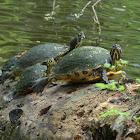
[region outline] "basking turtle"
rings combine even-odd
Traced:
[[[2,72],[5,71],[10,70],[12,66],[16,65],[15,64],[18,60],[17,56],[13,56],[12,58],[5,62],[5,65],[1,68]]]
[[[11,71],[12,66],[13,66],[17,63],[18,59],[17,56],[15,56],[13,57],[4,63],[6,64],[1,68],[2,74],[1,75],[1,79],[0,79],[3,84],[3,82],[4,80],[8,78],[9,72],[10,71]]]
[[[20,78],[15,88],[14,92],[11,93],[7,96],[2,97],[5,98],[3,99],[7,101],[11,101],[11,100],[19,95],[24,94],[30,93],[33,89],[32,88],[33,82],[39,78],[46,76],[47,66],[43,65],[35,65],[31,66],[27,68],[21,72]]]
[[[68,54],[63,57],[57,64],[53,71],[55,73],[51,75],[53,76],[47,77],[46,77],[36,80],[36,81],[33,86],[35,92],[42,92],[45,86],[52,82],[58,81],[63,82],[77,82],[81,83],[90,82],[98,82],[103,81],[106,83],[110,82],[107,80],[111,80],[116,78],[121,74],[123,79],[124,77],[125,79],[125,74],[121,69],[125,68],[125,64],[122,64],[122,62],[120,58],[121,56],[121,52],[122,52],[121,48],[118,44],[114,44],[110,52],[107,50],[103,48],[99,47],[87,46],[83,46],[76,49],[75,49]],[[110,64],[115,66],[114,70],[111,70],[105,67],[106,62],[107,63],[111,63]],[[121,65],[117,66],[116,64],[117,60]]]
[[[10,78],[8,77],[9,75],[9,73],[14,65],[17,63],[19,58],[21,58],[21,56],[22,56],[27,52],[25,51],[23,52],[22,52],[17,55],[12,57],[12,58],[5,62],[5,64],[1,69],[2,72],[0,80],[3,84],[4,80]],[[13,78],[14,80],[15,76],[11,77],[13,76],[10,77],[12,79]]]
[[[46,61],[50,58],[54,58],[55,61],[59,60],[62,57],[68,53],[75,48],[77,48],[82,42],[83,38],[85,38],[85,36],[83,32],[80,32],[78,35],[73,38],[70,44],[70,47],[68,47],[68,46],[55,43],[48,43],[39,45],[32,48],[25,53],[15,64],[11,69],[11,71],[7,71],[6,75],[3,79],[3,74],[1,79],[3,83],[5,79],[6,81],[6,78],[11,76],[13,73],[16,77],[16,75],[19,75],[22,70],[28,67],[36,64],[42,62]]]

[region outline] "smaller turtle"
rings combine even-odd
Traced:
[[[29,50],[17,61],[15,61],[15,64],[9,69],[11,70],[6,71],[4,75],[2,73],[1,78],[2,83],[4,83],[4,81],[12,75],[12,77],[15,77],[20,75],[21,71],[28,67],[36,64],[39,63],[46,61],[50,58],[54,58],[55,61],[57,61],[72,50],[76,48],[81,45],[83,38],[85,38],[85,36],[83,32],[80,32],[78,35],[73,38],[70,44],[70,47],[68,47],[68,46],[55,43],[48,43],[39,45],[34,47]]]
[[[7,61],[6,60],[5,64],[1,69],[2,72],[0,80],[1,80],[1,83],[3,83],[5,79],[6,79],[10,78],[8,77],[9,73],[10,70],[11,72],[11,67],[15,65],[16,64],[18,60],[17,56],[15,56],[13,57]]]
[[[5,65],[1,68],[2,72],[6,71],[11,69],[11,68],[18,60],[17,56],[13,56],[12,58],[5,62]]]
[[[75,82],[80,83],[95,82],[99,82],[103,81],[108,84],[109,80],[111,80],[117,78],[120,74],[123,78],[119,81],[121,82],[124,78],[125,80],[125,72],[121,71],[126,65],[122,63],[122,60],[120,59],[122,50],[121,49],[120,45],[116,44],[114,44],[110,52],[107,50],[103,48],[99,47],[87,46],[83,46],[76,49],[75,49],[68,54],[63,57],[54,68],[52,76],[48,77],[41,78],[35,81],[34,85],[33,86],[35,92],[42,92],[45,86],[51,83],[56,81],[59,82],[70,82],[74,83]],[[115,66],[115,69],[111,70],[105,67],[106,63],[110,63],[113,66]],[[116,62],[118,61],[121,65],[117,66]]]
[[[53,58],[50,58],[48,61],[49,61],[48,66],[42,65],[34,65],[27,68],[21,72],[21,75],[19,80],[15,88],[14,92],[13,92],[8,95],[3,97],[4,100],[9,101],[10,101],[15,98],[19,95],[30,93],[31,93],[33,89],[32,88],[33,82],[39,78],[46,76],[46,72],[50,71],[49,70],[50,67],[51,69],[51,65],[54,65],[54,61],[55,62]],[[53,62],[52,60],[53,59]]]
[[[12,58],[5,62],[5,64],[1,69],[2,73],[0,79],[1,83],[3,84],[6,78],[7,80],[9,78],[9,74],[13,66],[17,63],[18,59],[22,57],[27,51],[23,51],[25,52],[22,52],[17,55],[12,57]],[[16,77],[14,76],[12,74],[10,78],[13,79]]]

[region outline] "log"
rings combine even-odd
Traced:
[[[47,88],[45,88],[42,94],[30,93],[32,94],[24,95],[10,102],[2,105],[0,105],[0,137],[5,140],[11,140],[15,139],[24,140],[59,140],[91,140],[89,139],[98,140],[135,140],[139,140],[140,136],[140,130],[139,119],[137,120],[140,114],[140,83],[132,83],[126,84],[126,88],[123,92],[117,89],[112,90],[106,89],[101,90],[100,88],[93,84],[80,84],[58,83],[51,85]],[[7,85],[3,86],[1,84],[1,97],[7,93],[11,90]],[[110,115],[106,115],[105,117],[98,117],[107,112],[112,110],[116,110],[121,113],[114,113]],[[14,108],[21,111],[15,113],[16,117],[12,116],[15,121],[11,121],[9,117],[9,112],[13,111],[10,115],[14,115]],[[129,114],[128,116],[124,114]],[[21,113],[23,110],[23,114]]]

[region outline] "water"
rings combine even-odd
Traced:
[[[55,25],[52,19],[48,20],[44,20],[45,14],[50,14],[52,11],[52,7],[53,1],[39,0],[1,0],[0,5],[1,9],[0,10],[0,67],[4,66],[4,62],[11,58],[13,56],[21,52],[41,43],[50,42],[65,44],[69,45],[72,38],[76,35],[81,31],[85,32],[86,38],[83,42],[83,45],[95,45],[98,38],[95,25],[93,25],[93,12],[91,7],[94,1],[84,10],[84,15],[77,19],[74,15],[80,12],[87,2],[80,0],[75,1],[71,0],[64,1],[62,0],[56,1],[56,5],[60,5],[55,11]],[[101,46],[109,50],[113,44],[117,43],[121,45],[123,50],[122,59],[129,61],[127,68],[125,70],[127,74],[127,77],[136,78],[140,77],[140,20],[140,3],[136,0],[130,0],[120,1],[122,0],[115,1],[109,0],[107,1],[103,1],[101,4],[102,7],[99,6],[96,8],[102,31],[101,34],[102,39]]]

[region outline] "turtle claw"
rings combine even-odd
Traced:
[[[125,71],[121,71],[121,77],[118,82],[120,84],[126,83],[125,82],[127,78],[126,79],[126,75]]]
[[[38,92],[36,93],[42,92],[47,84],[48,78],[46,77],[42,78],[40,78],[35,81],[34,80],[33,87],[33,92]]]
[[[102,78],[105,83],[108,84],[109,82],[108,78],[106,73],[107,73],[106,69],[104,68],[102,71]]]
[[[6,96],[4,96],[4,100],[7,102],[9,102],[14,99],[15,92],[13,92],[11,93]]]

